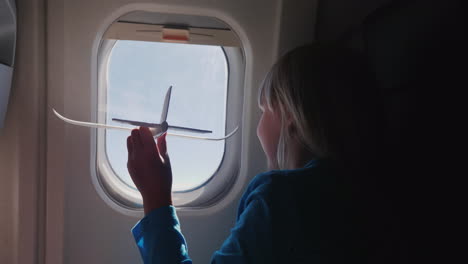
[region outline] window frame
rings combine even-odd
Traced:
[[[173,203],[179,208],[204,208],[212,206],[225,197],[236,181],[240,167],[241,145],[241,122],[243,103],[245,59],[242,47],[220,46],[226,56],[228,72],[226,104],[226,120],[225,124],[227,134],[239,125],[239,131],[225,141],[225,145],[223,157],[216,171],[206,181],[196,188],[180,191],[173,191]],[[105,131],[99,129],[96,134],[95,154],[96,175],[99,188],[116,204],[120,207],[131,210],[142,210],[142,201],[140,193],[123,182],[113,169],[107,157]],[[107,101],[107,74],[112,48],[118,40],[106,39],[103,35],[98,52],[98,69],[97,109]],[[103,112],[96,111],[97,122],[105,122],[107,115]]]

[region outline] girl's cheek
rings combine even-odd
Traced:
[[[261,141],[260,136],[260,121],[257,126],[256,133],[259,140]]]
[[[257,131],[256,129],[257,136],[261,143],[262,141],[262,135],[263,117],[264,115],[262,111],[262,114],[259,120],[259,122],[257,126]]]
[[[262,112],[262,115],[259,121],[257,128],[257,136],[261,144],[262,148],[266,155],[268,151],[267,151],[266,147],[265,128],[264,115]]]

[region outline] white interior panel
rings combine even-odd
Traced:
[[[49,49],[50,60],[62,57],[49,66],[49,106],[56,108],[67,116],[80,120],[95,121],[97,78],[97,54],[101,37],[109,25],[119,17],[129,12],[137,10],[198,15],[218,18],[231,26],[242,42],[246,60],[246,69],[244,91],[244,114],[242,121],[242,152],[238,180],[225,198],[213,206],[202,209],[188,209],[178,210],[183,232],[188,242],[189,252],[195,263],[207,263],[213,253],[227,236],[234,223],[238,201],[247,182],[259,172],[265,169],[263,153],[256,137],[256,129],[258,114],[256,101],[257,89],[264,75],[276,57],[277,51],[280,2],[276,1],[134,1],[86,0],[78,1],[66,0],[62,7],[58,0],[50,3],[48,11]],[[63,208],[63,217],[48,217],[47,228],[59,228],[54,232],[48,234],[48,252],[62,252],[64,263],[138,263],[140,257],[130,232],[131,227],[144,215],[124,214],[108,205],[96,191],[93,181],[96,174],[92,165],[95,157],[91,156],[96,131],[87,128],[73,127],[62,123],[53,116],[49,115],[48,139],[51,150],[48,154],[49,166],[55,166],[48,172],[48,189],[56,194],[64,194],[63,201],[48,200],[48,208]],[[51,255],[46,263],[56,263],[60,258]],[[50,209],[49,216],[53,214],[60,215],[60,209]]]

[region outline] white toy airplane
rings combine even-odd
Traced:
[[[172,130],[187,131],[199,133],[212,133],[212,131],[206,130],[183,127],[169,125],[166,120],[167,118],[172,88],[172,86],[170,86],[166,94],[164,103],[163,107],[163,111],[161,116],[160,123],[151,123],[136,121],[121,119],[114,118],[111,120],[118,122],[144,127],[149,127],[154,137],[156,138],[160,136],[165,132],[169,135],[187,138],[208,140],[212,140],[214,141],[227,139],[237,132],[238,128],[237,126],[232,132],[225,136],[220,138],[211,138],[195,136],[179,134],[170,132],[166,132],[170,129]],[[96,128],[118,129],[123,130],[133,130],[133,128],[96,123],[78,121],[67,118],[59,114],[56,110],[52,108],[55,115],[60,119],[67,123],[80,126]]]

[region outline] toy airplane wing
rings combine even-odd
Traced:
[[[215,141],[227,139],[236,133],[238,129],[238,126],[230,133],[224,137],[214,138],[196,136],[173,133],[172,131],[185,131],[199,133],[212,133],[212,131],[200,129],[191,128],[179,126],[172,126],[167,123],[166,119],[167,119],[170,100],[172,88],[172,85],[168,90],[165,97],[162,114],[161,115],[161,123],[151,123],[124,119],[112,118],[112,120],[117,122],[143,127],[149,127],[155,138],[160,136],[165,133],[169,135],[180,137],[195,139],[210,140]],[[75,125],[80,126],[95,128],[117,129],[124,130],[133,130],[133,128],[96,123],[79,121],[70,119],[65,117],[60,114],[54,109],[52,108],[53,112],[58,118],[67,123]],[[167,131],[170,129],[171,131]]]
[[[172,87],[171,85],[166,93],[164,102],[163,106],[163,110],[161,116],[160,122],[161,124],[165,122],[166,122],[168,114],[169,106],[172,91]]]
[[[112,118],[112,120],[118,122],[132,125],[137,126],[161,129],[163,130],[164,124],[150,123],[137,121],[121,119],[116,118]],[[170,129],[182,131],[187,131],[199,133],[212,133],[212,131],[208,130],[197,129],[184,127],[177,126],[167,125],[167,128]]]

